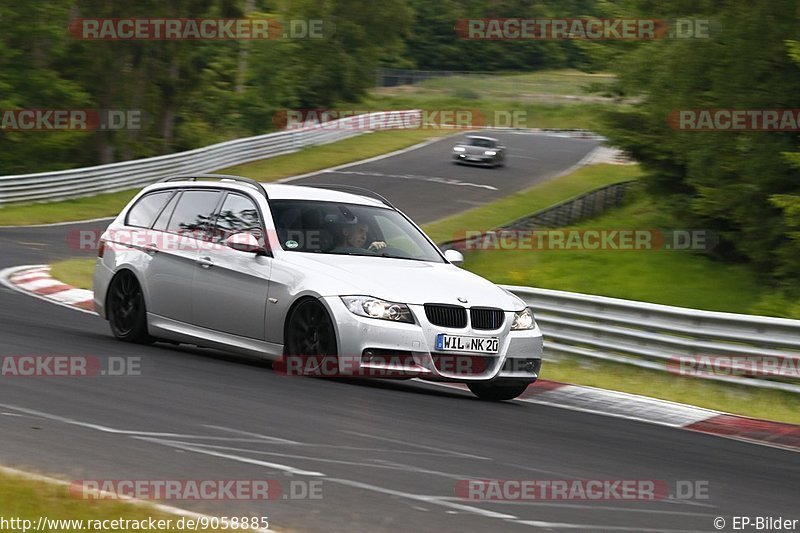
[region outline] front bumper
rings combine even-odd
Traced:
[[[337,334],[339,372],[343,375],[359,375],[367,377],[406,378],[414,377],[437,381],[487,381],[499,378],[533,382],[538,378],[542,356],[542,336],[538,326],[531,330],[510,331],[514,312],[507,312],[503,326],[499,330],[489,331],[485,330],[444,328],[429,323],[422,305],[408,305],[415,318],[416,324],[399,323],[357,316],[350,312],[339,297],[327,297],[322,299],[331,314]],[[436,351],[436,338],[439,333],[483,337],[498,337],[499,349],[497,354],[480,354]]]
[[[473,155],[461,153],[453,153],[453,160],[460,163],[481,165],[496,164],[500,160],[497,155],[493,156],[479,155]]]

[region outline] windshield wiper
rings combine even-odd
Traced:
[[[419,258],[404,256],[400,256],[385,254],[380,254],[379,256],[381,257],[392,258],[409,260],[418,261],[423,261],[425,262],[430,261],[429,259]]]

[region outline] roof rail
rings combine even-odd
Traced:
[[[159,181],[159,182],[184,181],[196,181],[199,179],[214,179],[236,181],[251,185],[267,199],[269,199],[267,192],[262,183],[250,178],[235,175],[217,174],[195,174],[197,175],[183,176],[170,176]]]
[[[379,200],[386,205],[395,209],[395,207],[383,196],[375,192],[365,188],[343,184],[318,184],[303,184],[302,186],[318,188],[341,191],[368,197]]]

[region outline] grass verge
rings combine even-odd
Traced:
[[[800,412],[797,408],[799,395],[786,392],[760,389],[751,387],[719,383],[712,381],[679,376],[668,372],[653,371],[610,362],[581,359],[566,358],[558,361],[546,361],[541,370],[545,379],[620,391],[668,400],[750,417],[800,424]]]
[[[417,84],[373,89],[358,108],[368,110],[409,109],[422,109],[431,111],[450,110],[469,110],[478,111],[472,120],[484,120],[491,125],[538,128],[581,128],[594,130],[600,127],[602,110],[627,105],[609,96],[605,90],[614,80],[614,76],[606,73],[586,73],[573,70],[559,70],[509,74],[479,74],[461,75],[430,79]],[[508,122],[512,110],[516,115],[516,122],[512,124]]]
[[[92,288],[92,279],[94,267],[96,262],[95,258],[76,258],[57,261],[51,264],[51,276],[55,279],[59,280],[71,286],[91,290]]]
[[[584,167],[566,175],[545,181],[530,188],[501,199],[425,225],[423,229],[436,242],[442,242],[454,238],[467,229],[483,231],[497,227],[588,191],[609,184],[638,178],[642,173],[637,165],[623,165],[599,164]]]
[[[389,130],[361,135],[333,143],[305,148],[294,153],[218,170],[217,172],[237,174],[265,181],[271,181],[365,159],[411,146],[433,137],[450,134],[453,130]],[[14,225],[43,224],[115,216],[140,189],[136,188],[123,191],[57,202],[16,205],[0,208],[0,225]]]
[[[128,190],[56,202],[12,205],[0,208],[0,225],[18,225],[45,224],[61,222],[85,220],[89,219],[116,216],[121,210],[140,189]]]
[[[43,530],[70,533],[91,530],[126,531],[146,528],[124,527],[113,527],[108,521],[103,528],[102,520],[133,520],[140,521],[152,518],[156,521],[165,520],[161,525],[166,526],[169,519],[171,527],[158,528],[159,531],[170,531],[181,532],[191,528],[178,529],[178,520],[182,517],[159,511],[151,507],[104,499],[90,501],[78,499],[70,495],[68,486],[36,480],[31,480],[0,471],[0,515],[6,520],[14,519],[30,520],[29,531],[36,527],[40,516],[55,520],[64,520],[83,521],[82,525],[74,523],[51,524]],[[216,532],[223,530],[198,527],[198,531]],[[11,524],[10,528],[2,531],[24,530]],[[98,527],[88,527],[94,523]],[[20,526],[26,523],[16,522]]]
[[[464,267],[499,284],[522,285],[584,293],[699,309],[749,314],[768,290],[746,266],[719,262],[699,253],[673,250],[585,250],[545,249],[541,250],[484,250],[467,253]],[[626,205],[609,211],[602,215],[573,225],[572,229],[618,230],[623,229],[671,229],[682,226],[672,224],[665,215],[653,209],[654,201],[646,196],[634,194],[635,199]]]

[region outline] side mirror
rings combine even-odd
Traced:
[[[225,244],[229,247],[235,250],[252,253],[263,252],[264,248],[260,245],[258,241],[252,233],[243,232],[231,235],[226,239]]]
[[[457,250],[453,249],[449,249],[444,252],[445,259],[456,266],[461,267],[464,261],[464,256]]]

